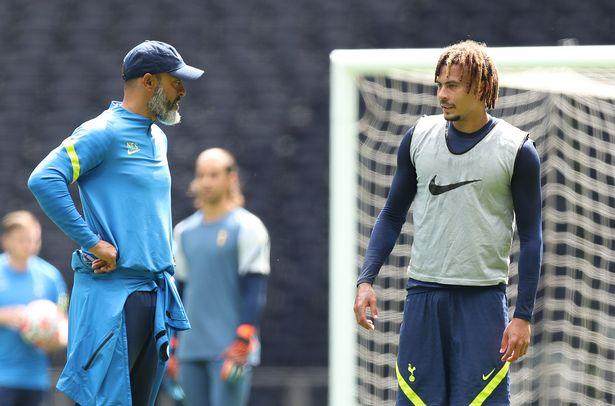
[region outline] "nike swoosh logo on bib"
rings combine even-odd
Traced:
[[[437,185],[435,182],[437,175],[434,175],[429,184],[429,190],[432,195],[439,195],[465,185],[468,184],[480,181],[483,179],[478,179],[466,181],[459,182],[446,185]]]

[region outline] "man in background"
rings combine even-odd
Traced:
[[[47,300],[56,304],[58,308],[60,325],[65,327],[65,313],[67,301],[65,284],[59,271],[53,266],[37,256],[41,243],[41,228],[36,218],[28,211],[17,211],[7,214],[2,221],[1,228],[3,252],[0,256],[0,406],[30,406],[41,405],[47,397],[50,385],[48,352],[64,347],[66,343],[65,331],[52,339],[36,343],[26,340],[21,333],[28,316],[28,304],[36,300]]]
[[[203,152],[197,158],[195,176],[190,186],[198,211],[177,225],[175,229],[176,257],[176,279],[184,285],[184,300],[193,330],[179,334],[178,354],[181,382],[186,394],[186,405],[191,406],[242,406],[247,404],[253,367],[259,362],[260,348],[257,332],[266,297],[267,280],[270,270],[270,244],[266,228],[256,216],[243,208],[244,199],[240,187],[236,161],[228,151],[214,147]]]
[[[159,41],[145,41],[127,52],[122,65],[124,88],[123,101],[113,101],[108,109],[80,126],[41,162],[31,175],[28,185],[47,215],[80,247],[73,255],[74,282],[69,313],[69,338],[67,362],[56,387],[82,406],[117,404],[151,405],[155,401],[168,357],[168,338],[170,331],[190,328],[181,302],[170,279],[174,271],[172,248],[171,180],[167,156],[167,137],[155,121],[171,126],[180,123],[179,105],[186,92],[183,81],[197,79],[205,72],[187,65],[173,46]],[[77,211],[69,191],[69,184],[78,183],[84,217]]]

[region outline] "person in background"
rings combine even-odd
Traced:
[[[252,367],[259,363],[260,347],[257,333],[261,314],[266,300],[267,281],[270,270],[270,245],[267,230],[258,217],[243,208],[244,199],[241,192],[236,161],[228,151],[216,148],[203,151],[197,159],[195,177],[190,186],[198,211],[177,225],[175,231],[176,278],[183,287],[183,298],[193,330],[180,333],[177,354],[170,363],[170,375],[177,375],[177,359],[180,366],[180,381],[186,393],[185,403],[189,406],[238,406],[247,404],[251,381]]]
[[[59,326],[67,326],[65,313],[67,304],[66,287],[59,271],[53,266],[37,256],[41,245],[41,227],[36,218],[28,211],[15,211],[6,215],[1,222],[2,246],[3,252],[0,256],[0,406],[31,406],[44,404],[50,385],[48,353],[66,346],[66,334],[59,334],[53,339],[34,343],[24,338],[21,332],[28,317],[28,303],[39,300],[47,300],[56,304],[59,312]]]

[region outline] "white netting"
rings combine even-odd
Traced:
[[[512,400],[515,405],[577,404],[582,405],[609,404],[615,402],[615,178],[615,92],[606,98],[604,88],[615,82],[615,71],[595,70],[584,72],[542,71],[535,76],[561,76],[545,89],[538,87],[547,80],[523,81],[531,72],[508,72],[508,82],[512,87],[501,87],[499,100],[492,114],[531,133],[542,160],[542,173],[544,258],[534,317],[532,345],[525,358],[511,366]],[[397,147],[404,133],[422,114],[439,114],[432,77],[402,72],[384,77],[362,77],[357,81],[361,97],[361,117],[359,123],[359,251],[361,264],[376,217],[384,204],[395,169]],[[394,366],[405,295],[406,271],[412,238],[412,222],[410,214],[397,244],[375,283],[381,311],[376,331],[370,332],[360,329],[358,338],[358,403],[364,405],[394,405],[397,388]],[[512,252],[511,276],[508,291],[509,301],[513,306],[516,301],[518,241],[515,236]],[[570,81],[583,76],[583,86],[572,85]]]

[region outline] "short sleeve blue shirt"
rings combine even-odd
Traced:
[[[59,271],[41,258],[35,257],[30,258],[27,269],[23,271],[14,270],[9,264],[6,254],[0,254],[0,307],[23,305],[35,300],[44,299],[63,304],[66,299],[66,286]],[[0,386],[13,388],[46,390],[50,384],[48,373],[49,361],[44,351],[24,341],[18,332],[5,326],[0,326]]]
[[[239,277],[248,273],[268,275],[270,271],[270,253],[268,232],[262,222],[253,214],[242,208],[237,208],[219,220],[211,222],[204,222],[202,212],[197,212],[179,224],[176,229],[177,278],[186,282],[184,297],[186,309],[193,329],[182,334],[178,353],[181,360],[217,360],[235,337],[235,332],[240,322],[241,293],[239,285]],[[259,355],[255,353],[251,363],[255,364]]]

